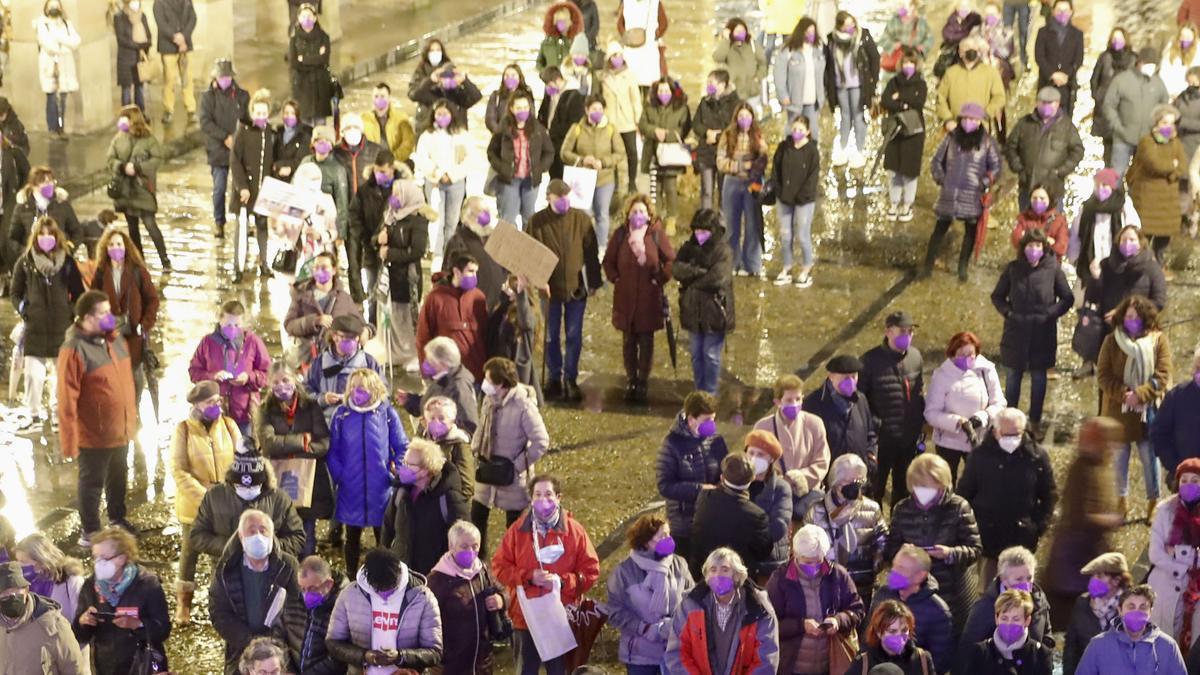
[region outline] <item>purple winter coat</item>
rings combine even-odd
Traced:
[[[937,217],[970,220],[978,219],[982,212],[981,198],[988,184],[994,184],[1003,169],[999,151],[994,139],[985,132],[980,146],[973,151],[966,152],[957,144],[957,130],[944,137],[932,161],[931,170],[933,179],[941,188],[935,207]]]
[[[766,584],[766,592],[775,610],[779,628],[780,664],[793,664],[802,641],[807,638],[803,628],[804,620],[809,617],[804,590],[799,581],[800,572],[794,560],[773,572]],[[864,618],[864,604],[847,570],[836,563],[826,563],[821,566],[819,592],[821,606],[817,614],[823,617],[835,617],[840,631],[844,635],[855,631]]]
[[[230,343],[218,330],[203,337],[191,360],[188,372],[193,383],[205,380],[215,380],[217,372],[226,371],[235,377],[244,372],[249,376],[244,384],[236,384],[230,379],[220,383],[220,391],[225,403],[227,414],[241,425],[250,424],[253,409],[259,404],[259,391],[266,386],[267,374],[271,361],[267,348],[262,339],[252,332],[243,330],[240,343]]]

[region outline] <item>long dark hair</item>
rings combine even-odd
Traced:
[[[816,33],[816,43],[814,47],[820,46],[821,37],[816,27],[816,23],[812,18],[805,16],[800,19],[792,32],[785,41],[785,48],[789,50],[794,51],[801,49],[805,43],[807,31],[811,26]]]
[[[760,152],[762,135],[753,107],[747,102],[742,101],[736,106],[722,135],[722,141],[725,145],[726,151],[731,158],[735,154],[737,143],[737,137],[741,130],[736,121],[741,111],[748,111],[752,117],[752,122],[747,132],[749,139],[749,149],[753,156],[758,156]]]
[[[673,80],[668,76],[664,76],[652,84],[648,92],[649,100],[649,104],[654,107],[671,107],[676,108],[687,105],[686,95],[677,81]],[[672,95],[671,101],[665,106],[658,101],[658,90],[664,83],[670,88]]]

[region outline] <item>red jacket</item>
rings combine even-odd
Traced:
[[[514,628],[522,630],[528,629],[515,590],[523,585],[527,598],[540,597],[549,591],[531,583],[533,572],[540,568],[558,575],[562,582],[560,598],[564,605],[576,604],[599,578],[600,569],[598,556],[584,528],[564,509],[560,509],[561,516],[558,523],[540,541],[542,547],[562,543],[565,552],[554,563],[539,565],[535,554],[532,527],[532,515],[528,509],[505,533],[501,544],[492,561],[493,574],[509,589],[507,604]]]
[[[724,671],[716,672],[710,662],[709,654],[712,647],[709,643],[708,628],[710,621],[708,614],[715,600],[707,584],[699,584],[684,597],[681,607],[675,618],[665,657],[668,673],[686,672],[692,675],[776,675],[779,658],[777,621],[764,591],[747,581],[741,588],[745,609],[737,635],[736,651],[732,662],[727,664]],[[780,672],[791,672],[790,663]]]
[[[1069,240],[1068,226],[1064,216],[1058,209],[1050,208],[1041,217],[1030,209],[1018,214],[1017,222],[1011,234],[1011,240],[1014,248],[1018,248],[1021,239],[1026,231],[1030,229],[1040,229],[1044,231],[1048,238],[1053,238],[1053,242],[1049,247],[1061,261],[1066,254]]]
[[[614,285],[612,319],[613,326],[618,330],[629,333],[642,333],[660,330],[664,327],[663,300],[665,284],[671,279],[671,269],[676,254],[658,220],[648,226],[644,234],[645,250],[645,265],[639,265],[629,242],[629,229],[627,225],[620,226],[609,240],[602,265],[607,278]]]
[[[425,298],[419,313],[416,330],[417,354],[423,359],[425,345],[435,337],[443,336],[453,339],[461,352],[462,363],[474,376],[476,382],[483,382],[483,366],[487,358],[485,339],[488,322],[486,298],[482,291],[475,289],[465,292],[445,279],[437,283]]]
[[[1200,22],[1200,0],[1182,0],[1177,15],[1177,23],[1180,25],[1190,24],[1194,25]]]
[[[67,332],[57,360],[57,390],[60,448],[65,458],[77,457],[80,449],[102,449],[123,446],[133,439],[137,426],[137,410],[131,361],[125,340],[116,333],[87,335],[80,332],[77,325],[72,325]]]

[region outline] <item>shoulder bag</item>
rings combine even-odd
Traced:
[[[518,475],[514,461],[505,457],[493,455],[487,458],[479,457],[475,474],[475,479],[477,483],[496,486],[509,486],[514,483]],[[527,444],[518,455],[518,457],[527,454]]]
[[[632,48],[639,48],[645,45],[647,40],[647,32],[645,28],[628,28],[621,34],[621,39],[624,46]],[[650,13],[656,8],[655,0],[648,0],[645,20],[643,25],[648,25]]]

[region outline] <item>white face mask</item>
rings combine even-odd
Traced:
[[[564,553],[566,548],[560,543],[558,544],[553,544],[537,549],[537,558],[540,563],[547,565],[555,563]]]
[[[1156,65],[1152,63],[1148,64],[1145,64],[1140,67],[1140,71],[1145,75],[1149,77],[1154,75],[1156,70]]]
[[[111,560],[97,560],[94,564],[95,579],[102,581],[106,581],[110,580],[115,576],[117,569],[116,563]]]
[[[755,476],[761,475],[767,471],[771,463],[766,459],[758,456],[750,457],[750,462],[754,471]]]
[[[257,534],[243,538],[242,543],[245,553],[255,560],[262,560],[268,557],[272,549],[273,545],[271,538],[264,534]]]
[[[1011,454],[1021,445],[1021,436],[1001,436],[998,440],[999,446],[1007,453]]]
[[[913,493],[918,502],[922,505],[927,506],[932,503],[940,491],[936,488],[922,487],[917,487],[913,489]]]
[[[444,54],[440,51],[428,51],[428,59],[430,63],[435,66],[440,65]]]
[[[357,129],[348,129],[343,132],[343,137],[347,144],[355,147],[361,143],[363,135],[361,131]]]
[[[496,395],[498,393],[498,389],[496,385],[489,380],[485,379],[482,384],[481,387],[482,392],[487,395],[492,396]]]
[[[261,486],[235,486],[235,491],[242,500],[247,501],[251,501],[257,498],[261,492]]]

